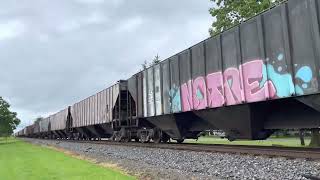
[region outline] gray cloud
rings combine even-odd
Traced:
[[[140,70],[140,64],[145,60],[152,59],[157,53],[162,58],[166,58],[208,37],[208,29],[212,20],[208,12],[210,4],[209,0],[148,1],[144,0],[127,1],[119,0],[80,0],[60,1],[38,0],[28,1],[6,0],[1,2],[1,7],[7,7],[0,10],[0,68],[0,95],[8,99],[23,121],[22,127],[29,123],[31,119],[41,115],[48,115],[84,98],[102,89],[111,85],[119,79],[125,79]]]

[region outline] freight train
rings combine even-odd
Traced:
[[[44,138],[77,139],[93,139],[110,138],[115,141],[127,142],[133,140],[143,142],[166,142],[171,138],[180,143],[189,138],[198,138],[201,133],[207,130],[223,130],[229,140],[243,139],[260,140],[268,138],[275,131],[281,129],[311,129],[320,127],[320,68],[320,33],[319,29],[320,13],[320,0],[289,0],[213,37],[209,38],[150,67],[134,75],[128,79],[118,81],[113,85],[46,118],[16,133],[17,136]]]

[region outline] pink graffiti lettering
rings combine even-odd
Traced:
[[[188,83],[185,83],[181,85],[182,105],[182,111],[189,111],[193,109],[193,105],[192,92],[192,82],[193,81],[189,80]]]
[[[268,88],[269,92],[269,98],[274,99],[278,98],[276,96],[276,89],[273,83],[271,83],[273,82],[269,80],[267,81],[268,85],[269,89]]]
[[[217,73],[212,73],[207,75],[207,83],[208,95],[207,93],[208,99],[208,106],[213,108],[216,107],[222,107],[225,102],[224,96],[223,81],[223,77],[222,72],[215,72]]]
[[[276,92],[276,90],[272,82],[268,80],[264,83],[262,87],[260,87],[260,83],[263,77],[263,70],[264,66],[263,65],[263,61],[259,60],[254,60],[256,61],[251,61],[243,64],[242,66],[242,70],[244,79],[244,85],[246,101],[249,102],[256,102],[260,101],[265,100],[269,97],[271,98],[275,96]]]
[[[264,100],[268,97],[268,85],[267,81],[261,89],[260,87],[260,83],[258,83],[262,80],[263,76],[263,62],[258,60],[256,61],[251,61],[243,64],[242,67],[243,76],[246,101],[249,102],[254,102]]]
[[[207,90],[206,86],[205,79],[204,77],[197,77],[193,82],[193,101],[194,109],[198,110],[203,109],[207,107]]]
[[[243,90],[241,87],[241,79],[240,74],[238,69],[234,68],[229,68],[227,69],[226,69],[223,75],[224,75],[224,86],[226,102],[227,105],[232,105],[242,103],[240,102],[244,101]]]
[[[183,111],[189,111],[193,109],[197,110],[202,109],[209,107],[214,108],[223,106],[224,104],[229,105],[233,105],[243,103],[244,101],[249,102],[255,102],[264,100],[268,98],[276,98],[276,90],[272,82],[268,80],[261,86],[261,81],[266,77],[263,77],[264,66],[262,60],[254,60],[240,65],[238,69],[233,67],[226,69],[223,73],[221,72],[210,73],[205,77],[200,76],[181,85],[181,93],[182,107]]]

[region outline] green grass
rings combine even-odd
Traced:
[[[205,136],[207,137],[201,137],[197,140],[199,141],[193,140],[186,140],[186,142],[191,143],[213,144],[221,144],[240,145],[249,145],[268,146],[280,146],[297,147],[301,147],[299,138],[292,137],[284,138],[269,138],[266,140],[258,140],[254,141],[250,140],[240,140],[231,142],[226,139],[222,139],[219,137],[209,137]],[[307,147],[308,146],[310,142],[310,138],[306,137],[305,139],[305,143]]]
[[[16,139],[12,137],[4,138],[5,137],[0,137],[0,145],[3,144],[9,143],[16,142]]]
[[[77,159],[60,152],[46,148],[34,145],[14,139],[10,139],[10,142],[6,143],[2,142],[5,140],[0,140],[0,179],[7,180],[50,180],[54,179],[59,180],[87,180],[85,179],[94,180],[106,180],[110,179],[117,180],[136,179],[133,177],[129,176],[122,174],[122,173],[112,169],[108,169],[94,164],[84,160]]]

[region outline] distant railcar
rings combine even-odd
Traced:
[[[49,132],[51,132],[50,117],[48,117],[43,119],[39,122],[40,132],[40,133],[39,137],[44,138],[49,136]]]

